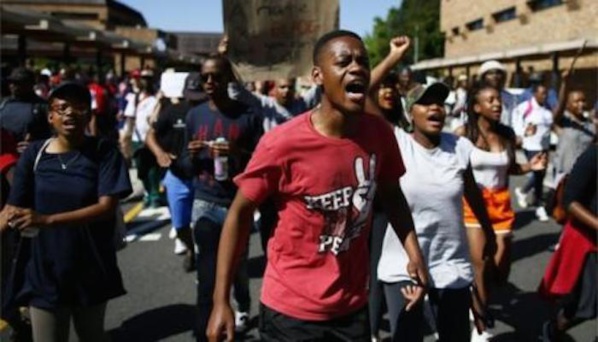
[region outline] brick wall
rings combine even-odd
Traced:
[[[525,0],[441,0],[441,29],[445,34],[446,38],[445,49],[445,58],[449,58],[487,53],[548,43],[571,40],[582,38],[593,38],[598,37],[598,0],[564,0],[563,4],[535,12],[530,9]],[[506,22],[495,23],[492,14],[514,6],[516,10],[517,18]],[[484,18],[484,28],[473,31],[467,29],[466,24],[481,18]],[[459,29],[458,36],[453,33],[454,27]]]

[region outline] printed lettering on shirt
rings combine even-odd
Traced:
[[[320,236],[318,253],[330,252],[335,255],[348,250],[352,240],[358,237],[368,222],[376,190],[375,174],[376,170],[376,155],[372,154],[369,158],[369,170],[366,178],[366,160],[360,156],[354,160],[354,169],[357,187],[347,186],[321,195],[304,197],[307,209],[321,212],[324,217],[324,228]]]
[[[231,123],[227,125],[220,119],[216,119],[215,124],[201,124],[197,127],[196,132],[194,137],[196,140],[207,141],[214,140],[219,137],[223,137],[227,139],[227,141],[233,141],[237,140],[240,136],[241,132],[240,128],[237,123]]]

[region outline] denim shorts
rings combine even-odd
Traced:
[[[208,219],[213,222],[222,226],[226,218],[228,212],[228,208],[218,204],[211,202],[199,199],[194,199],[193,202],[191,219],[194,225],[199,219],[204,218]]]

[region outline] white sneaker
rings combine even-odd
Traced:
[[[490,333],[487,331],[483,331],[480,335],[475,328],[472,330],[471,341],[472,342],[489,342],[494,336]]]
[[[549,216],[548,216],[546,211],[544,207],[541,206],[536,209],[535,213],[539,221],[544,222],[546,222],[550,220]]]
[[[180,239],[176,238],[175,241],[174,253],[177,255],[181,255],[186,253],[187,252],[187,248],[183,242]]]
[[[371,340],[373,342],[380,342],[381,340],[378,336],[374,335],[372,335]]]
[[[177,235],[176,231],[174,227],[171,227],[170,231],[169,232],[169,238],[171,239],[175,239]]]
[[[243,312],[235,311],[235,330],[237,333],[241,333],[245,331],[248,328],[249,314],[248,312]]]
[[[528,205],[527,200],[527,194],[523,192],[522,188],[518,187],[516,187],[514,191],[517,202],[520,208],[527,208]]]

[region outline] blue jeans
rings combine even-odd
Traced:
[[[208,202],[200,199],[195,199],[193,203],[192,216],[194,237],[198,250],[196,257],[197,282],[198,328],[197,341],[206,341],[205,332],[213,304],[212,298],[215,285],[216,267],[219,241],[225,219],[228,212],[228,208],[212,202]],[[233,293],[238,307],[238,311],[244,312],[248,312],[250,308],[249,278],[247,271],[247,253],[245,253],[238,268],[235,276]]]

